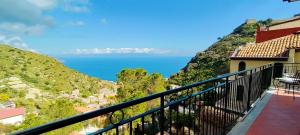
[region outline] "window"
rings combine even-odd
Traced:
[[[236,97],[237,101],[243,101],[244,93],[244,86],[240,85],[237,87],[237,93]]]

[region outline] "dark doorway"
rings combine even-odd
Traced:
[[[238,71],[242,71],[246,69],[246,63],[243,61],[239,63]]]
[[[283,63],[275,63],[274,65],[273,74],[273,78],[275,78],[282,77],[283,71]]]

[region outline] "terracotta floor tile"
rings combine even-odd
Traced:
[[[288,94],[283,92],[284,91],[280,91],[278,94],[274,94],[261,113],[256,119],[249,129],[247,133],[247,135],[300,135],[300,95],[296,93],[296,98],[294,99],[293,100],[292,93]]]

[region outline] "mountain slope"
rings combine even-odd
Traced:
[[[255,42],[255,33],[257,25],[268,25],[273,21],[270,19],[264,21],[260,21],[256,23],[251,23],[249,24],[245,23],[239,26],[235,29],[229,35],[225,36],[205,50],[205,51],[197,53],[187,64],[181,71],[176,74],[172,75],[169,80],[169,83],[173,84],[182,85],[187,85],[193,83],[211,78],[221,74],[228,73],[229,71],[229,59],[230,55],[236,48],[249,42]]]
[[[47,56],[25,51],[5,45],[0,45],[0,80],[5,78],[14,77],[20,78],[21,80],[30,84],[44,91],[54,94],[56,94],[60,92],[69,93],[74,90],[79,90],[82,96],[88,96],[99,92],[100,88],[109,87],[112,85],[107,82],[96,79],[80,73],[74,70],[69,69],[62,64],[56,60],[52,58]]]
[[[0,124],[0,134],[5,133],[9,133],[13,131],[22,130],[50,122],[59,119],[74,115],[82,112],[75,108],[87,108],[92,110],[97,108],[100,106],[106,106],[115,101],[114,97],[110,97],[110,95],[114,96],[114,92],[116,89],[116,85],[108,82],[93,78],[66,67],[63,64],[52,58],[47,56],[14,48],[7,45],[0,45],[0,106],[7,101],[15,103],[17,107],[24,107],[26,112],[25,119],[20,125],[4,125]],[[78,131],[83,128],[84,124],[80,123],[58,130],[54,131],[48,134],[67,134],[74,131]],[[94,105],[89,108],[87,107],[90,105]]]

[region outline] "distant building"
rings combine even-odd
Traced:
[[[11,124],[9,125],[19,124],[23,122],[25,118],[25,109],[22,107],[18,108],[12,108],[0,109],[0,123],[3,124]]]
[[[94,103],[98,101],[98,98],[94,96],[90,96],[87,98],[89,101],[89,103]]]
[[[181,86],[173,84],[169,85],[169,88],[171,89],[175,89],[181,87]]]
[[[255,24],[257,22],[256,19],[247,19],[246,22],[246,24]]]
[[[79,132],[81,135],[85,135],[90,134],[97,131],[98,129],[99,131],[99,128],[95,126],[88,125],[88,126],[84,128]]]
[[[260,43],[266,41],[278,38],[292,34],[296,32],[300,31],[300,16],[296,16],[294,17],[289,19],[279,20],[273,20],[271,25],[267,26],[261,26],[257,27],[256,36],[256,43]]]
[[[7,102],[0,103],[0,109],[9,108],[15,108],[16,106],[16,104],[12,101],[5,101]]]
[[[76,109],[75,110],[78,112],[82,113],[86,113],[92,111],[93,109],[87,107],[79,106],[74,108]]]
[[[97,104],[88,104],[87,107],[90,108],[98,108],[100,106]]]
[[[244,46],[242,46],[235,50],[231,57],[230,68],[230,72],[234,72],[257,67],[268,64],[273,62],[290,63],[299,63],[300,61],[300,20],[299,16],[294,18],[290,19],[277,23],[267,26],[263,28],[258,27],[256,34],[256,43],[249,43]]]
[[[104,88],[102,89],[100,89],[99,93],[99,97],[100,99],[104,99],[109,97],[113,97],[117,95],[117,91],[115,90]]]
[[[76,90],[73,90],[70,96],[71,99],[75,99],[79,98],[80,92],[77,88]]]

